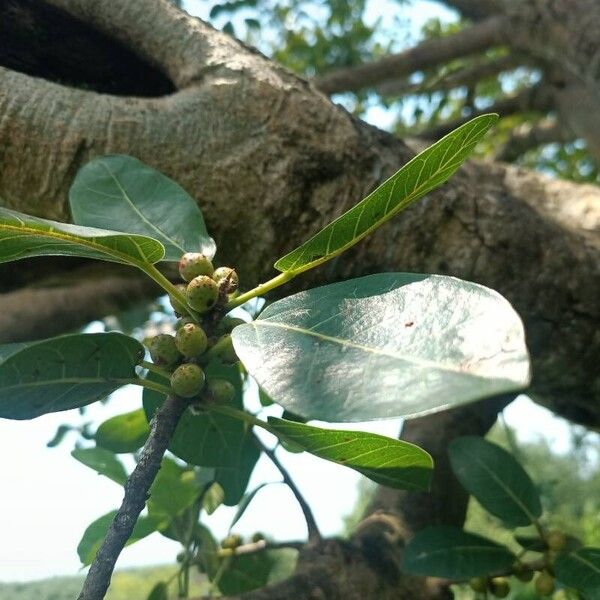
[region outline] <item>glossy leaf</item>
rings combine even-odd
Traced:
[[[155,517],[161,517],[167,520],[177,516],[190,506],[198,497],[200,490],[193,471],[179,466],[174,460],[164,457],[160,469],[150,489],[150,495],[147,503],[149,514]]]
[[[104,228],[152,237],[162,243],[165,249],[164,260],[176,261],[186,252],[201,252],[212,258],[215,253],[215,243],[208,235],[202,215],[196,203],[182,187],[158,171],[144,164],[134,157],[123,155],[109,155],[96,158],[87,164],[79,171],[71,188],[69,198],[74,222],[81,225]]]
[[[294,295],[269,305],[254,322],[237,326],[232,333],[235,348],[245,367],[267,394],[286,409],[303,417],[335,422],[372,420],[389,417],[413,417],[441,410],[490,396],[524,388],[529,383],[529,363],[522,322],[509,303],[496,292],[479,285],[444,276],[394,273],[384,273],[324,286]]]
[[[110,450],[115,453],[130,453],[134,452],[143,446],[149,434],[149,425],[143,408],[116,416],[103,422],[98,428],[95,434],[95,438],[97,445]]]
[[[556,577],[559,582],[565,586],[574,588],[584,594],[586,600],[600,600],[600,548],[585,547],[569,554],[562,554],[557,557],[554,566]]]
[[[449,455],[452,469],[463,487],[489,512],[502,520],[510,527],[528,526],[541,516],[542,510],[539,493],[527,473],[511,454],[502,448],[480,437],[466,436],[455,439],[449,446]]]
[[[54,255],[82,257],[138,266],[141,264],[156,263],[164,257],[164,248],[159,241],[145,236],[124,234],[119,232],[71,225],[38,218],[0,207],[0,263],[8,262],[32,257]]]
[[[105,449],[96,447],[97,448],[81,448],[75,449],[70,453],[74,458],[83,464],[94,470],[99,474],[104,476],[121,485],[124,485],[127,479],[127,473],[123,465],[117,457],[111,452]]]
[[[410,443],[373,433],[339,430],[331,430],[270,417],[268,421],[270,431],[308,452],[323,459],[354,469],[375,482],[392,488],[427,490],[432,476],[433,462],[429,454],[420,448]]]
[[[446,181],[461,165],[469,156],[490,127],[496,122],[498,116],[493,114],[476,117],[447,135],[414,158],[360,202],[293,251],[278,260],[275,264],[275,268],[283,272],[301,272],[321,264],[349,248],[409,205]]]
[[[230,467],[238,464],[240,448],[244,445],[246,426],[238,420],[227,416],[206,412],[195,414],[188,410],[182,416],[169,445],[169,450],[178,457],[191,464],[212,467]],[[238,366],[228,366],[213,362],[206,367],[207,377],[224,378],[231,382],[237,391],[232,404],[237,408],[242,407],[242,382]],[[164,402],[165,396],[159,392],[144,389],[143,402],[148,421],[150,421],[154,413]],[[150,372],[147,377],[155,381],[165,381]]]
[[[81,561],[84,566],[91,564],[117,512],[118,511],[111,511],[94,521],[87,527],[77,548],[78,555]],[[165,525],[161,520],[148,516],[141,516],[136,523],[132,534],[126,544],[128,546],[146,537]]]
[[[138,341],[122,334],[112,333],[70,334],[20,346],[17,351],[5,354],[6,358],[0,358],[0,417],[15,419],[29,419],[48,413],[81,407],[104,398],[136,377],[135,367],[144,356],[144,349]]]
[[[479,536],[465,532],[457,528],[447,526],[429,527],[416,534],[405,549],[402,568],[406,572],[417,575],[437,577],[460,581],[473,577],[491,575],[502,572],[511,567],[515,559],[514,555],[505,547]]]

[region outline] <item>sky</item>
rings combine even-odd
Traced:
[[[53,437],[57,427],[64,423],[80,424],[80,418],[76,411],[46,415],[30,421],[0,421],[0,581],[22,581],[60,575],[78,574],[80,566],[75,549],[87,524],[121,504],[122,488],[74,460],[70,455],[76,437],[72,434],[58,448],[48,449],[45,444]],[[303,454],[283,454],[282,459],[313,508],[319,526],[325,535],[337,534],[343,526],[343,517],[351,511],[357,498],[358,475],[352,471]],[[260,530],[280,540],[300,540],[307,534],[301,512],[287,486],[273,485],[264,489],[256,496],[251,507],[234,530],[248,535]],[[506,420],[524,440],[543,435],[553,440],[556,450],[568,451],[568,429],[565,423],[523,397],[505,411]],[[172,562],[178,551],[178,545],[157,534],[153,535],[126,549],[119,561],[119,568]],[[370,3],[369,18],[384,17],[384,24],[392,25],[390,14],[401,14],[417,28],[428,18],[440,14],[439,6],[432,2],[415,2],[413,7],[400,8],[397,2],[385,1]],[[129,387],[117,392],[107,405],[96,404],[90,407],[88,417],[97,423],[113,415],[139,408],[142,394],[138,389]],[[280,480],[278,472],[263,457],[252,475],[250,489],[262,482]],[[207,521],[218,537],[225,535],[235,509],[221,508]],[[401,422],[394,420],[375,423],[344,425],[347,429],[355,428],[396,436]],[[373,108],[367,119],[381,127],[386,127],[386,113]],[[186,4],[191,13],[201,16],[206,14],[205,2],[191,0]]]

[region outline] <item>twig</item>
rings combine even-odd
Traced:
[[[288,549],[300,550],[305,546],[305,542],[297,541],[292,541],[272,542],[265,540],[259,540],[259,541],[241,545],[233,549],[224,548],[218,551],[217,556],[221,558],[243,555],[254,554],[258,552],[269,550]]]
[[[264,444],[259,438],[255,436],[256,442],[264,453],[265,453],[281,474],[284,481],[288,486],[294,495],[303,513],[307,525],[309,541],[318,541],[322,539],[321,535],[309,505],[292,479],[288,472],[277,457],[275,451]]]
[[[178,398],[169,396],[152,420],[150,434],[141,454],[139,462],[130,476],[125,486],[124,499],[91,565],[78,600],[102,600],[106,594],[116,562],[132,532],[139,516],[145,506],[149,490],[160,468],[162,459],[170,439],[187,404]]]

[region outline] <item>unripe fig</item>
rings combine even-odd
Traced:
[[[547,572],[544,571],[538,575],[535,581],[535,589],[538,594],[542,596],[550,596],[554,592],[555,586],[555,581],[554,577]]]
[[[152,359],[155,364],[169,367],[173,366],[180,361],[182,357],[176,346],[174,337],[168,334],[160,334],[151,339],[149,345],[149,349]]]
[[[176,345],[180,353],[187,358],[192,358],[197,357],[204,353],[208,346],[208,339],[203,329],[199,326],[193,323],[187,323],[178,329],[175,338]]]
[[[209,258],[200,253],[186,253],[181,258],[179,262],[179,272],[182,278],[187,282],[189,282],[199,275],[212,276],[214,272],[214,268]]]
[[[201,275],[194,278],[187,286],[186,294],[188,303],[193,309],[201,313],[206,312],[212,308],[217,300],[219,293],[218,287],[215,281],[206,275]]]
[[[221,321],[218,326],[218,331],[225,333],[230,333],[236,326],[246,324],[246,321],[240,318],[232,317],[225,316]]]
[[[232,339],[230,334],[226,334],[219,339],[211,349],[211,355],[219,357],[225,364],[232,364],[238,362],[238,358],[233,345]]]
[[[481,593],[486,591],[488,583],[486,577],[477,577],[470,579],[469,584],[472,590],[476,591]]]
[[[234,292],[238,289],[239,283],[239,278],[236,271],[229,267],[219,267],[214,272],[212,276],[215,281],[219,286],[223,285],[223,291],[229,294]]]
[[[510,587],[509,583],[507,579],[503,577],[496,577],[491,579],[490,584],[490,590],[493,595],[499,598],[504,598],[508,595],[510,591]]]
[[[176,297],[170,294],[169,299],[171,305],[173,309],[176,314],[181,315],[186,314],[188,311],[187,307],[180,302]],[[179,290],[185,298],[186,292],[186,286],[183,284],[177,284],[175,287]]]
[[[253,543],[261,542],[259,541],[265,540],[265,536],[264,534],[260,532],[255,532],[257,533],[254,533],[251,539]]]
[[[513,573],[516,578],[523,582],[528,582],[532,580],[534,573],[532,569],[526,565],[521,563],[517,563],[513,568]]]
[[[198,395],[204,386],[205,382],[205,375],[203,370],[197,365],[188,363],[179,366],[173,373],[171,377],[171,388],[176,395],[185,398],[191,398]]]
[[[225,549],[234,549],[241,545],[242,545],[243,541],[242,537],[237,534],[231,534],[224,538],[221,543],[221,547]]]
[[[221,403],[228,403],[235,397],[235,388],[229,381],[222,379],[214,379],[208,381],[208,388],[214,402]]]
[[[565,534],[558,530],[552,530],[547,533],[546,537],[546,541],[547,545],[550,550],[558,552],[562,550],[566,547],[567,541]]]

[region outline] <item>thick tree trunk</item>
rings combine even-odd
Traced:
[[[124,80],[98,82],[84,69],[65,86],[36,70],[34,61],[16,57],[8,68],[0,67],[0,195],[6,206],[49,218],[68,220],[66,193],[77,169],[93,156],[108,153],[129,153],[175,178],[196,198],[219,245],[218,261],[236,265],[246,287],[272,275],[272,262],[356,202],[413,155],[408,145],[355,119],[307,83],[162,0],[46,0],[65,33],[71,32],[77,42],[95,44],[110,61],[143,61],[153,83],[134,97],[117,93],[128,89]],[[385,226],[351,252],[298,279],[297,287],[389,269],[450,274],[486,284],[506,295],[525,320],[534,371],[531,393],[558,413],[592,427],[600,427],[600,391],[598,367],[600,308],[596,297],[600,284],[600,190],[558,181],[505,165],[473,161],[445,186]],[[289,588],[254,593],[247,598],[309,597],[318,587],[327,598],[435,598],[446,593],[438,585],[402,578],[402,596],[397,586],[400,534],[433,519],[439,496],[424,517],[411,516],[406,495],[378,496],[379,505],[394,513],[392,521],[377,521],[376,534],[357,533],[351,545],[318,546],[301,564],[293,597]],[[54,318],[77,324],[90,317],[92,306],[99,316],[120,304],[123,290],[135,291],[136,299],[147,290],[135,279],[113,272],[115,287],[79,290],[80,298],[98,300],[80,311],[56,297]],[[0,267],[0,314],[15,304],[15,294],[27,294],[47,267],[39,260]],[[58,332],[30,309],[28,334],[0,321],[0,341]],[[69,291],[70,263],[80,271],[97,267],[61,260],[53,262],[54,276]],[[412,422],[406,434],[428,447],[433,438],[427,419]],[[469,433],[484,433],[493,417],[469,419]],[[43,28],[34,8],[27,13],[11,11],[17,28],[25,16]],[[451,519],[460,522],[465,506],[460,498]],[[99,37],[73,35],[82,28],[92,28]],[[442,460],[447,436],[432,450]],[[484,405],[476,405],[468,414],[483,415]],[[340,596],[354,581],[356,594]],[[0,0],[0,7],[15,7],[15,0]],[[106,48],[107,38],[118,40],[118,47]],[[163,85],[171,85],[177,90],[165,96]],[[113,96],[103,93],[110,82]],[[452,414],[434,418],[452,421]]]

